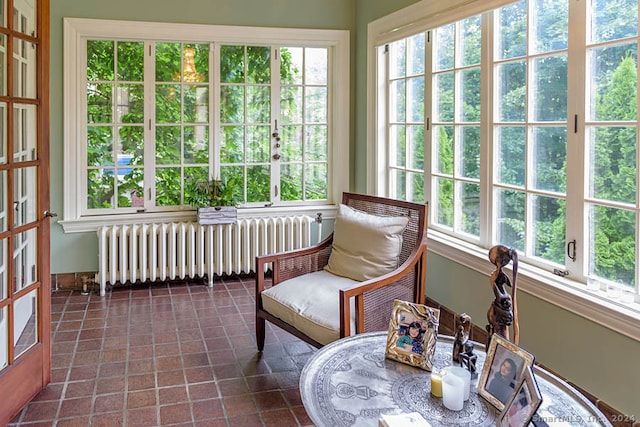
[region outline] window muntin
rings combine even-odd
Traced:
[[[482,15],[484,33],[480,43],[483,50],[493,46],[493,50],[481,56],[491,61],[480,64],[482,93],[480,117],[487,120],[479,125],[478,176],[479,194],[487,195],[488,207],[479,211],[479,233],[469,233],[458,219],[465,206],[462,187],[467,184],[469,168],[460,153],[459,130],[467,126],[458,106],[464,98],[464,67],[457,62],[463,38],[455,32],[463,20],[420,34],[431,34],[434,43],[427,47],[426,62],[433,64],[426,74],[432,82],[432,111],[427,111],[425,124],[433,124],[425,143],[432,157],[425,172],[430,189],[427,194],[431,209],[430,227],[486,248],[499,243],[517,247],[524,261],[582,282],[590,289],[605,290],[614,283],[638,297],[638,232],[636,223],[640,210],[637,194],[637,100],[638,0],[576,2],[532,0],[518,2]],[[388,138],[384,142],[390,154],[395,152],[393,121],[386,122]],[[571,67],[584,75],[585,85],[575,84],[568,76]],[[567,253],[568,235],[585,237],[581,241],[576,238],[577,251]],[[397,164],[389,162],[381,187],[390,181]],[[587,24],[568,20],[570,7],[572,16],[587,16]],[[569,31],[573,40],[587,40],[584,46],[569,41]],[[379,99],[392,99],[392,91],[387,95],[379,91]],[[378,55],[389,64],[395,64],[391,56]],[[388,43],[399,46],[413,36]],[[394,74],[379,73],[391,82]],[[586,218],[583,223],[570,218]],[[569,164],[574,172],[567,176]],[[585,194],[575,194],[582,187]]]

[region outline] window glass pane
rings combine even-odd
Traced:
[[[182,204],[181,196],[182,182],[181,169],[174,167],[161,167],[156,169],[156,176],[155,180],[156,194],[155,200],[157,206],[178,206]]]
[[[184,87],[184,98],[183,121],[189,123],[207,123],[209,120],[209,94],[208,87],[204,86],[186,85]]]
[[[303,63],[303,54],[304,48],[288,47],[281,48],[280,75],[281,83],[285,85],[294,84],[302,84],[302,72],[304,68]]]
[[[407,128],[408,146],[408,164],[412,169],[416,169],[421,171],[424,170],[424,126],[420,125],[412,125]]]
[[[412,122],[424,122],[424,77],[415,77],[407,80],[407,121]]]
[[[393,79],[406,76],[406,41],[407,40],[403,39],[389,44],[389,74],[391,79]]]
[[[281,168],[281,200],[287,201],[302,200],[303,198],[303,181],[302,164],[284,164]]]
[[[179,84],[173,85],[160,84],[156,86],[156,123],[180,123],[181,119],[181,108],[182,104],[181,95],[181,91],[182,87]]]
[[[302,87],[285,87],[281,89],[280,108],[280,115],[283,123],[300,123],[303,121],[302,116]]]
[[[396,198],[402,200],[406,200],[407,196],[406,189],[406,170],[392,169],[390,172],[390,189],[392,196],[390,197]]]
[[[419,33],[407,39],[407,43],[408,73],[409,76],[425,74],[425,33]]]
[[[114,51],[115,42],[107,40],[87,40],[87,79],[90,81],[114,81],[115,60]]]
[[[525,184],[525,175],[526,131],[524,126],[501,126],[496,128],[496,163],[497,167],[496,182],[503,184],[522,186]]]
[[[113,104],[112,93],[115,85],[110,84],[101,84],[87,83],[87,111],[88,115],[87,119],[88,123],[111,123],[113,120]]]
[[[220,115],[220,119],[223,124],[230,123],[240,123],[244,122],[244,106],[245,102],[244,97],[244,86],[223,86],[221,89],[221,98],[220,107],[221,111]]]
[[[454,67],[455,51],[455,24],[451,24],[438,28],[434,33],[434,46],[435,50],[434,69],[436,71],[452,69]]]
[[[306,122],[319,123],[325,123],[327,120],[327,87],[307,87],[305,91],[305,100]]]
[[[282,137],[280,142],[281,146],[281,155],[282,162],[301,161],[303,160],[303,136],[302,134],[304,126],[283,126],[281,135]],[[314,142],[316,135],[310,135]]]
[[[533,196],[532,200],[533,212],[533,229],[534,233],[533,252],[534,256],[539,257],[560,265],[564,265],[565,259],[566,225],[566,204],[564,200],[551,197],[539,196]]]
[[[305,48],[305,84],[310,85],[327,85],[327,79],[328,53],[326,48]]]
[[[501,8],[496,11],[497,20],[496,37],[496,43],[494,43],[496,50],[496,59],[506,59],[520,57],[526,55],[527,17],[527,4],[526,0],[522,0],[518,2]]]
[[[222,163],[231,163],[242,162],[244,158],[244,126],[222,126],[222,138],[220,159]]]
[[[251,107],[247,109],[247,122],[252,123],[270,123],[270,117],[271,108],[270,103],[270,87],[254,86],[247,86],[246,90],[247,94],[247,105]]]
[[[607,200],[636,204],[636,163],[637,151],[636,144],[637,132],[635,127],[612,126],[608,127],[601,126],[590,128],[589,165],[589,193],[591,197]]]
[[[305,165],[304,171],[305,175],[304,181],[305,183],[305,200],[320,200],[327,199],[328,196],[327,191],[327,180],[328,172],[326,163],[313,163]]]
[[[192,83],[209,82],[209,50],[210,48],[208,44],[185,44],[183,47],[183,62],[182,66],[183,72],[183,81]]]
[[[327,145],[328,135],[328,130],[326,125],[317,125],[313,126],[311,125],[306,127],[304,158],[305,161],[322,161],[326,162],[328,159],[328,149]]]
[[[119,80],[135,82],[143,81],[144,71],[144,42],[117,42],[117,75]]]
[[[567,54],[537,58],[533,60],[533,71],[534,86],[531,91],[533,99],[533,112],[535,121],[557,121],[566,122],[567,118]]]
[[[463,20],[460,23],[461,32],[460,36],[461,40],[461,55],[460,66],[468,66],[478,64],[481,62],[481,15],[477,15]]]
[[[533,128],[533,163],[534,161],[532,182],[535,189],[551,191],[559,193],[565,193],[566,189],[566,163],[567,159],[566,144],[566,126],[562,127],[543,127],[539,126]]]
[[[115,181],[113,168],[98,168],[94,169],[89,169],[87,173],[87,209],[93,209],[109,208],[113,207],[113,200]]]
[[[258,165],[254,166],[249,166],[246,168],[247,174],[247,202],[266,202],[270,200],[270,173],[269,166],[265,165]]]
[[[533,4],[533,10],[532,25],[533,27],[532,46],[533,53],[542,53],[566,49],[568,45],[568,0],[530,0]]]
[[[156,151],[155,149],[156,164],[161,165],[169,165],[179,163],[181,158],[181,128],[178,126],[158,126],[156,129]]]
[[[390,127],[390,156],[389,163],[391,166],[402,167],[406,166],[406,126],[402,125],[394,125]]]
[[[139,84],[126,85],[126,84],[118,85],[116,88],[116,122],[127,123],[144,123],[144,89],[143,85]]]
[[[475,236],[479,236],[480,232],[480,186],[476,184],[461,182],[457,184],[459,185],[458,192],[461,196],[461,216],[456,230]]]
[[[524,252],[525,222],[525,193],[511,190],[499,189],[495,193],[496,204],[497,208],[496,218],[497,230],[497,242],[506,246],[513,247]]]
[[[186,126],[183,128],[184,134],[184,162],[189,164],[196,163],[207,163],[209,158],[209,126]]]
[[[480,126],[464,126],[460,128],[461,135],[460,142],[462,146],[460,152],[461,156],[460,169],[461,176],[467,178],[480,179]]]
[[[434,126],[434,133],[436,137],[435,143],[437,156],[438,161],[436,165],[436,171],[444,174],[453,175],[454,137],[453,133],[454,131],[452,126]]]
[[[406,80],[391,81],[389,87],[390,92],[389,96],[390,104],[389,111],[391,123],[398,122],[404,122],[406,118]]]
[[[224,83],[244,83],[245,79],[245,65],[244,46],[221,46],[220,65],[220,80]]]
[[[638,35],[638,5],[637,0],[589,0],[591,16],[590,25],[591,34],[590,38],[592,42],[599,42],[610,41]]]
[[[424,186],[424,173],[407,172],[407,183],[408,187],[406,196],[407,200],[419,203],[425,203]]]
[[[155,52],[156,62],[155,66],[156,80],[158,82],[176,82],[180,81],[181,49],[181,43],[156,43],[155,48]]]
[[[436,100],[436,108],[435,121],[442,122],[454,122],[454,73],[452,72],[445,73],[437,75],[434,84]]]
[[[498,101],[496,106],[498,114],[498,121],[503,122],[524,122],[526,118],[526,61],[516,61],[497,65],[496,72],[496,85]]]
[[[247,71],[246,69],[247,77],[246,82],[252,84],[263,84],[271,82],[270,55],[270,47],[262,47],[248,46],[246,50],[247,54]]]
[[[246,158],[248,163],[264,162],[268,162],[270,157],[270,126],[247,126],[247,149]]]
[[[453,180],[438,178],[436,182],[435,219],[436,223],[448,227],[453,228],[453,221],[454,217],[453,206]]]
[[[619,283],[629,284],[635,287],[636,244],[635,240],[636,232],[636,214],[632,211],[589,204],[590,234],[589,275]]]
[[[590,50],[589,55],[590,60],[588,74],[590,84],[588,88],[589,110],[591,120],[603,121],[608,120],[635,120],[637,116],[637,42],[618,45],[611,45]]]
[[[481,74],[479,68],[474,68],[461,71],[462,89],[460,102],[458,103],[461,108],[461,122],[480,122],[480,110]]]

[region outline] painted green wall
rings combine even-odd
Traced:
[[[51,5],[51,210],[61,214],[63,207],[63,166],[62,17],[75,17],[188,23],[342,29],[351,30],[352,67],[351,76],[352,98],[351,113],[353,126],[350,144],[352,169],[351,189],[362,192],[366,191],[366,125],[367,23],[418,1],[414,0],[233,0],[183,0],[179,2],[166,0],[54,0]],[[520,293],[519,300],[521,335],[521,344],[536,355],[539,361],[628,415],[640,416],[640,369],[634,363],[640,353],[640,343],[524,293]],[[486,311],[492,298],[486,276],[430,252],[428,261],[427,295],[457,312],[468,312],[479,326],[486,324]],[[94,233],[63,234],[61,226],[54,223],[52,227],[52,273],[61,273],[97,270],[97,239]],[[326,235],[329,224],[322,228]]]

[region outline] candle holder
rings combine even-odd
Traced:
[[[445,374],[442,378],[442,397],[444,406],[448,409],[454,411],[458,411],[463,408],[464,400],[464,381],[455,375],[453,374]]]

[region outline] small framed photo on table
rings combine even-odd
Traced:
[[[395,299],[389,326],[385,357],[429,371],[433,368],[439,318],[439,310],[427,306]]]
[[[521,383],[526,369],[532,367],[534,362],[534,356],[530,353],[499,335],[493,334],[488,348],[485,362],[478,383],[478,394],[483,397],[500,411],[504,411],[505,405],[515,396],[517,386]]]
[[[518,427],[528,425],[536,412],[542,401],[542,397],[537,384],[533,371],[531,367],[527,367],[524,372],[522,380],[516,388],[516,392],[505,406],[499,417],[498,422],[498,427]]]

